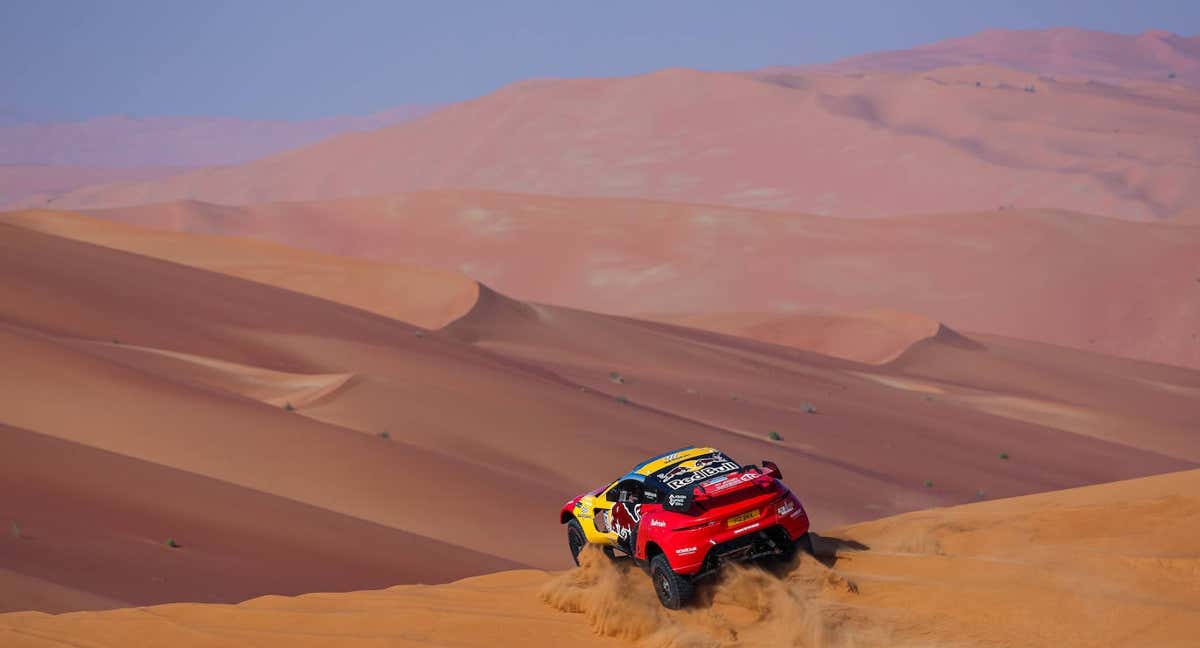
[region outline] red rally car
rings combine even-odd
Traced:
[[[739,464],[720,451],[709,447],[688,447],[649,459],[607,486],[572,498],[562,507],[560,519],[566,525],[569,549],[578,564],[578,555],[586,544],[600,545],[611,558],[617,550],[629,556],[649,572],[661,604],[675,610],[685,605],[692,596],[694,581],[717,570],[723,563],[775,556],[787,559],[798,549],[812,552],[808,517],[798,498],[780,481],[781,473],[776,464],[764,460],[761,466]]]

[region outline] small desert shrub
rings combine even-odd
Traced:
[[[986,498],[986,492],[981,489],[976,491],[976,499],[977,499],[981,500]]]
[[[120,344],[120,340],[118,338],[114,338],[113,337],[112,342],[114,345],[118,345]]]
[[[629,400],[626,396],[622,395],[620,395],[615,397],[615,399],[618,403],[625,404],[629,404]]]
[[[421,330],[416,330],[415,332],[414,330],[414,335],[419,338],[423,338],[425,336],[425,332]]]
[[[1168,75],[1168,79],[1175,79],[1177,75],[1176,74],[1175,72],[1170,72]]]
[[[289,401],[285,403],[284,408],[285,411],[291,412],[295,411],[295,407]]]
[[[625,384],[625,378],[619,373],[615,371],[611,371],[609,375],[610,381],[619,384]]]
[[[773,441],[781,441],[782,439],[781,435],[775,431],[770,431],[768,434],[768,438]]]
[[[10,524],[10,534],[12,538],[17,539],[21,538],[21,528],[19,524],[15,521]]]
[[[818,411],[815,405],[809,402],[804,402],[801,406],[802,411],[809,414],[814,414]]]
[[[167,538],[166,545],[170,548],[181,548],[174,538]]]
[[[931,480],[924,480],[923,484],[925,488],[932,488],[933,486],[933,481]]]
[[[380,432],[378,436],[382,439],[386,440],[390,440],[391,438],[390,432],[385,430],[385,431]]]
[[[1008,460],[1010,455],[1006,452],[1001,452],[998,454],[998,458],[1002,460]]]

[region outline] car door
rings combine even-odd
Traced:
[[[619,482],[612,487],[606,495],[606,499],[614,502],[610,515],[610,524],[616,536],[616,544],[621,550],[630,555],[635,555],[635,550],[637,543],[638,528],[641,520],[641,510],[643,502],[643,485],[640,480],[632,479],[627,479]]]

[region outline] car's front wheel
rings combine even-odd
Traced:
[[[577,566],[579,565],[579,555],[583,548],[587,542],[583,529],[577,519],[573,518],[567,523],[567,539],[570,552],[574,561]]]
[[[661,604],[668,609],[680,609],[690,601],[693,593],[693,583],[690,577],[678,574],[672,569],[665,555],[659,554],[654,556],[650,562],[650,575]]]

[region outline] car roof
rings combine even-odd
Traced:
[[[719,450],[711,447],[697,447],[693,446],[674,450],[652,458],[636,466],[626,477],[632,477],[639,476],[644,477],[678,462],[713,453]]]

